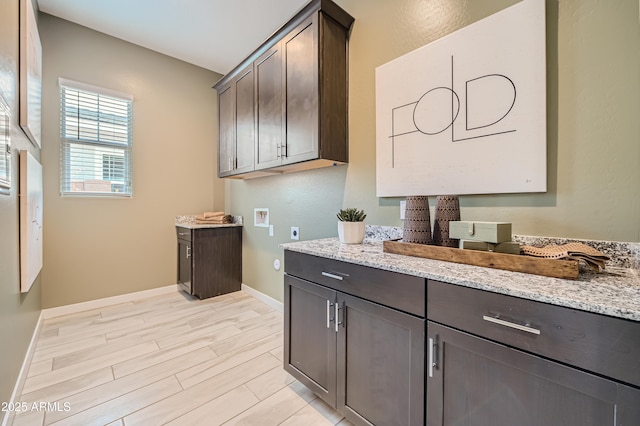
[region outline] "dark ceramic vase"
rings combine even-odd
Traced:
[[[434,220],[433,239],[434,244],[436,245],[448,247],[458,247],[459,243],[459,239],[453,239],[449,238],[449,221],[460,221],[460,213],[459,200],[458,196],[448,195],[441,196],[437,196],[436,203],[436,207]]]
[[[429,205],[427,196],[408,196],[406,199],[405,216],[403,232],[403,242],[426,244],[431,244],[431,229]]]

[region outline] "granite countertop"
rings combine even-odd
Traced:
[[[640,322],[640,271],[636,268],[607,265],[604,272],[596,273],[581,269],[579,280],[569,280],[474,266],[394,254],[384,253],[381,239],[366,238],[363,244],[349,245],[340,243],[336,237],[316,240],[281,244],[284,249],[381,269],[422,277],[513,296]]]
[[[177,224],[175,225],[182,228],[191,229],[215,228],[230,228],[238,226],[243,226],[236,223],[224,223],[220,224],[210,223],[183,223]]]
[[[221,227],[239,227],[243,226],[243,216],[233,216],[233,223],[223,224],[200,224],[196,223],[196,215],[185,215],[183,216],[176,216],[175,221],[175,226],[177,226],[188,229],[220,228]]]
[[[176,223],[176,227],[177,226],[188,229],[197,229],[210,228],[233,227],[241,227],[244,225],[235,223],[223,224],[207,224],[185,223],[179,223],[181,224]]]

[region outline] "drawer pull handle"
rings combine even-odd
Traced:
[[[483,320],[508,327],[534,334],[539,335],[541,334],[540,330],[524,325],[522,325],[507,321],[497,318],[485,315],[484,314]]]
[[[179,233],[179,235],[183,236],[188,235],[190,234],[188,233]]]
[[[343,279],[343,277],[338,275],[326,272],[322,272],[321,274],[326,277],[342,281]]]

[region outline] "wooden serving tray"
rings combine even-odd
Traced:
[[[579,275],[578,261],[539,258],[530,256],[462,249],[420,244],[408,243],[398,241],[388,240],[383,242],[383,251],[389,253],[412,256],[451,262],[532,274],[565,279],[577,279]]]

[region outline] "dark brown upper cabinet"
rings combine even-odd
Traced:
[[[283,83],[283,68],[281,43],[278,43],[262,55],[255,63],[256,75],[256,106],[258,113],[256,117],[255,169],[260,170],[280,166],[282,162],[282,154],[286,139],[284,108]]]
[[[309,3],[250,55],[214,86],[218,93],[219,146],[218,177],[249,178],[348,163],[348,39],[354,19],[331,0],[315,0]]]
[[[255,118],[254,97],[253,64],[243,69],[232,79],[218,89],[219,125],[218,176],[222,177],[234,174],[250,172],[254,169],[254,151],[253,147],[255,134],[254,124]]]

